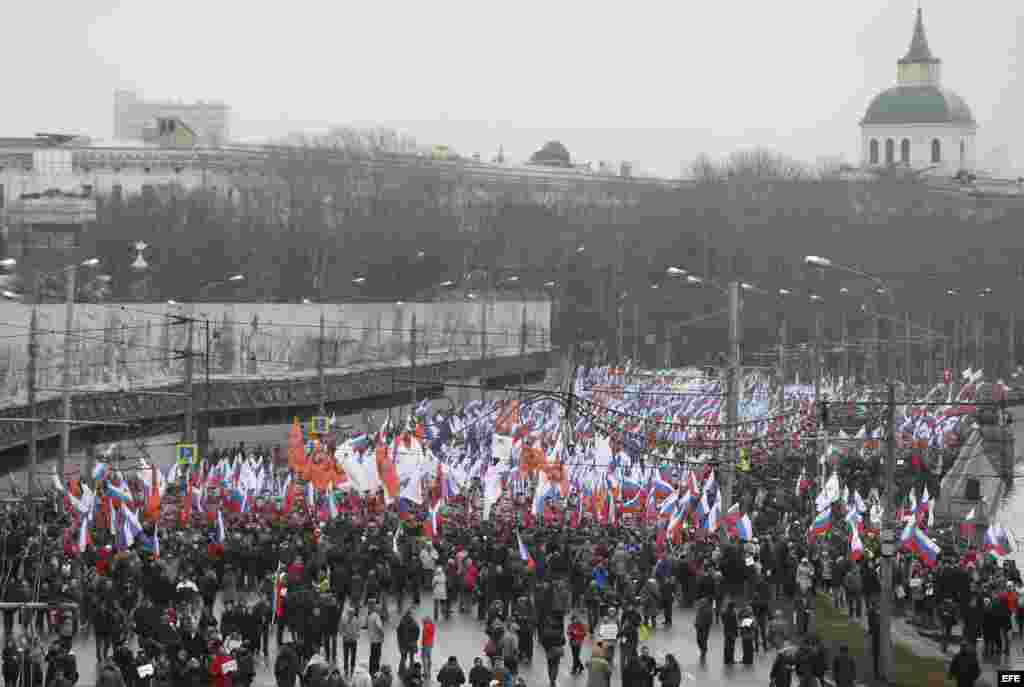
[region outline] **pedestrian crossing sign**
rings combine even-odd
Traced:
[[[315,416],[311,419],[310,426],[311,433],[321,435],[329,433],[329,418],[325,416]]]
[[[177,461],[179,465],[194,465],[198,460],[198,453],[195,444],[190,444],[180,443],[176,445],[177,453]]]

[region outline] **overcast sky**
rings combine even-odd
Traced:
[[[452,0],[290,0],[286,3],[244,0],[35,0],[5,13],[3,48],[6,62],[2,135],[29,135],[37,131],[73,131],[108,139],[112,133],[112,92],[119,87],[137,88],[148,98],[223,99],[235,109],[234,134],[242,137],[277,136],[295,128],[370,122],[398,127],[425,143],[445,143],[462,153],[494,154],[500,143],[515,161],[524,159],[547,139],[559,138],[578,160],[634,161],[636,168],[674,176],[701,151],[720,156],[743,147],[764,145],[807,161],[838,155],[855,162],[859,156],[858,122],[873,94],[895,83],[897,59],[907,51],[917,0],[800,0],[709,2],[534,0],[491,2]],[[1016,162],[1023,162],[1024,145],[1013,146],[1024,117],[1020,46],[1024,36],[1024,4],[1017,0],[988,0],[980,5],[924,0],[925,24],[932,51],[943,60],[943,83],[967,99],[979,124],[978,152],[1009,144]]]

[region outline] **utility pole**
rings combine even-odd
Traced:
[[[324,353],[325,331],[325,316],[321,311],[319,322],[318,355],[317,360],[317,364],[319,383],[319,413],[322,417],[326,412],[326,389],[325,372]]]
[[[37,341],[38,319],[37,311],[38,291],[38,280],[34,282],[33,305],[30,318],[28,352],[29,358],[27,368],[27,398],[30,422],[29,459],[29,469],[26,476],[26,494],[30,499],[34,496],[35,474],[37,469],[38,455],[38,429],[36,399],[38,346]]]
[[[521,311],[520,345],[520,354],[521,358],[525,358],[527,351],[527,335],[528,331],[527,324],[527,310],[525,305],[523,305]],[[526,375],[525,366],[521,370],[520,385],[521,387],[525,387],[526,383]]]
[[[737,442],[737,434],[739,418],[739,402],[742,356],[741,350],[742,338],[741,311],[741,285],[737,280],[729,283],[728,291],[729,303],[729,342],[730,354],[727,396],[727,416],[726,420],[727,438],[725,455],[720,465],[720,473],[722,477],[722,508],[725,512],[733,505],[733,481],[739,458]],[[724,521],[720,526],[725,527]]]
[[[74,324],[74,309],[76,293],[76,279],[77,265],[71,265],[65,271],[65,298],[66,304],[64,342],[64,361],[62,375],[62,416],[65,421],[61,423],[60,444],[60,452],[58,458],[57,472],[62,484],[65,480],[65,469],[70,452],[71,413],[72,409],[71,398],[73,351],[72,331]]]
[[[950,361],[947,366],[954,371],[958,371],[962,368],[960,351],[962,338],[961,327],[961,318],[958,312],[953,320],[953,341],[951,349]]]
[[[202,443],[201,456],[206,456],[211,442],[212,416],[210,411],[211,401],[211,371],[212,357],[211,342],[212,344],[210,319],[208,315],[204,320],[204,338],[205,342],[204,357],[204,374],[205,378],[204,393],[203,421],[201,425],[202,437]]]
[[[617,358],[617,363],[622,363],[625,357],[624,344],[624,306],[619,300],[618,294],[616,294],[617,322],[617,346],[616,350]]]
[[[194,365],[193,337],[194,327],[194,319],[190,316],[186,324],[186,348],[185,371],[185,387],[186,401],[184,423],[183,443],[192,443],[194,422],[194,392],[193,387]],[[205,455],[200,458],[205,459]]]
[[[842,368],[841,376],[847,379],[851,376],[849,343],[848,338],[848,323],[845,311],[840,311],[841,324]]]
[[[1007,371],[1007,376],[1012,375],[1016,369],[1016,312],[1011,308],[1008,317],[1008,323],[1007,342],[1008,346]]]
[[[414,414],[417,406],[417,384],[416,379],[417,341],[417,321],[415,313],[413,313],[411,322],[412,326],[411,333],[411,371],[412,387],[411,410]]]
[[[821,484],[823,484],[827,476],[827,461],[821,461],[821,457],[826,449],[825,436],[826,428],[820,424],[822,402],[821,393],[821,382],[824,371],[823,367],[824,353],[823,349],[824,329],[824,311],[819,307],[815,314],[815,342],[813,348],[813,362],[812,366],[815,416],[818,427],[816,439],[816,452],[820,465]]]
[[[913,377],[913,369],[911,339],[912,329],[910,312],[905,312],[905,330],[904,353],[904,382],[908,385],[912,383]]]
[[[779,331],[778,358],[778,374],[779,378],[778,399],[779,412],[782,412],[785,401],[785,387],[787,379],[787,367],[786,363],[788,330],[788,324],[784,315],[780,320]]]
[[[977,369],[984,369],[985,363],[985,347],[984,338],[985,316],[984,311],[979,311],[976,318],[975,335],[976,363]]]
[[[638,300],[634,300],[633,307],[633,357],[634,365],[638,365],[640,346],[640,306]]]
[[[870,380],[876,383],[882,380],[880,372],[878,351],[880,346],[880,324],[878,314],[873,303],[868,303],[871,310],[872,331],[871,340],[869,345],[870,359],[872,374]]]
[[[933,335],[935,323],[934,322],[934,311],[929,311],[927,321],[928,330],[926,333],[926,350],[923,373],[926,388],[935,383],[936,377],[934,368],[935,360],[935,340]]]
[[[888,419],[885,467],[885,497],[881,570],[881,593],[879,607],[880,620],[879,625],[879,663],[883,678],[890,678],[893,674],[893,656],[891,636],[893,581],[896,531],[899,525],[895,518],[897,499],[897,489],[895,479],[896,449],[896,402],[895,385],[891,380],[888,385],[887,414]]]
[[[487,349],[487,306],[491,291],[491,279],[489,275],[486,292],[481,299],[480,338],[480,359],[481,363],[480,370],[480,401],[486,401],[486,394],[484,373],[486,369]],[[564,304],[568,292],[563,282],[563,297],[559,306],[560,330],[564,330],[566,315]],[[562,336],[562,345],[566,345],[570,337]],[[566,276],[569,270],[566,266]],[[568,257],[565,259],[567,265]]]

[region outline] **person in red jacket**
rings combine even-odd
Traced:
[[[431,668],[432,664],[432,649],[434,645],[436,633],[436,627],[430,615],[425,615],[422,620],[421,643],[421,664],[423,669],[424,675],[428,676],[432,674]]]
[[[570,673],[572,675],[580,674],[584,671],[584,667],[580,659],[582,645],[587,635],[587,628],[576,614],[572,614],[567,633],[572,654],[573,662]]]
[[[232,687],[232,678],[237,669],[237,665],[233,657],[227,653],[226,649],[223,644],[218,642],[216,646],[216,652],[211,661],[209,671],[213,687]]]
[[[289,565],[287,570],[288,576],[288,583],[297,585],[300,584],[304,581],[305,571],[305,566],[302,560],[301,556],[299,556]]]

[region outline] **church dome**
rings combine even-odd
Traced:
[[[943,124],[975,125],[974,119],[969,106],[959,95],[935,85],[901,85],[883,91],[872,100],[862,121],[861,125]]]

